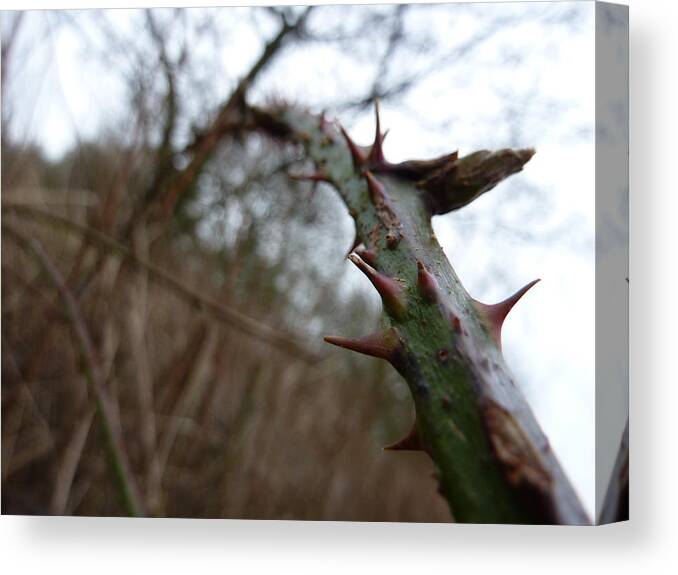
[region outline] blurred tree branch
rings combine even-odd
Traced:
[[[286,12],[279,14],[282,21],[277,34],[267,42],[261,55],[238,84],[228,99],[222,104],[213,121],[199,132],[195,139],[186,148],[183,155],[188,155],[189,159],[186,168],[174,173],[169,162],[159,168],[153,183],[154,189],[149,190],[146,195],[151,201],[161,196],[160,201],[162,205],[159,216],[163,221],[168,218],[180,196],[197,180],[205,164],[223,137],[242,124],[242,118],[247,92],[260,74],[272,61],[282,48],[288,38],[301,30],[313,8],[309,5],[297,19],[291,22]],[[170,139],[174,116],[170,117],[168,112],[165,133]],[[172,105],[170,98],[174,98],[173,92],[169,89],[167,108],[176,113],[176,107]],[[166,148],[168,143],[164,139],[160,149]],[[144,207],[153,209],[149,201]],[[155,30],[154,37],[159,38],[156,28]],[[130,223],[134,225],[136,217]],[[165,149],[164,155],[169,155]]]

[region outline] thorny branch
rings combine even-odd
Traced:
[[[501,354],[501,326],[508,312],[535,281],[498,304],[487,305],[470,298],[436,240],[430,222],[432,215],[459,209],[524,167],[535,150],[483,150],[460,158],[455,152],[432,160],[413,160],[393,165],[383,157],[383,139],[377,107],[375,142],[368,148],[357,145],[342,128],[340,133],[323,117],[318,118],[298,109],[253,110],[263,129],[276,138],[301,145],[318,170],[307,179],[327,182],[339,192],[356,224],[356,243],[349,258],[366,276],[383,299],[383,327],[379,332],[360,338],[326,337],[329,343],[389,361],[407,382],[415,402],[416,420],[410,434],[390,449],[420,449],[429,454],[438,468],[440,490],[450,504],[454,517],[461,522],[587,524],[591,523],[524,398],[512,378]]]

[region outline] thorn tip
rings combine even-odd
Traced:
[[[439,291],[437,282],[433,274],[428,271],[422,261],[418,259],[417,264],[418,271],[417,278],[419,289],[425,301],[432,303],[436,302],[439,297]]]
[[[417,451],[425,451],[422,444],[415,422],[406,436],[395,442],[383,448],[386,451],[398,451],[402,450]]]
[[[376,166],[384,166],[386,163],[383,151],[383,143],[386,133],[381,133],[380,112],[380,103],[379,98],[375,98],[375,113],[376,119],[375,123],[376,125],[374,142],[370,151],[368,158],[368,164]]]
[[[504,321],[508,314],[515,305],[525,294],[530,289],[541,280],[537,279],[532,281],[520,289],[508,298],[495,304],[490,305],[481,303],[474,300],[474,306],[478,312],[485,327],[499,348],[501,349],[501,329]]]
[[[407,307],[404,290],[403,286],[396,280],[378,272],[362,259],[353,251],[348,257],[368,278],[380,295],[385,309],[389,315],[396,319],[400,320],[404,319],[407,311]]]
[[[349,338],[337,336],[325,336],[324,341],[329,344],[370,356],[386,360],[390,362],[394,362],[397,346],[397,341],[394,337],[386,336],[381,333],[376,333],[360,338]]]

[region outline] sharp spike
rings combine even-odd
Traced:
[[[384,450],[395,451],[403,450],[416,451],[426,451],[423,447],[417,427],[415,422],[406,436],[394,443],[383,448]]]
[[[407,309],[406,298],[403,286],[396,280],[378,272],[363,260],[356,253],[352,253],[348,257],[370,280],[381,296],[385,309],[389,315],[396,319],[401,320],[405,317]]]
[[[367,181],[368,187],[373,204],[377,207],[383,206],[386,202],[387,194],[385,187],[377,180],[369,170],[365,171],[365,176]]]
[[[370,356],[384,359],[392,363],[396,360],[396,356],[398,347],[398,341],[394,334],[389,333],[385,335],[381,333],[376,333],[361,338],[355,339],[336,336],[328,336],[324,337],[324,341],[336,346]]]
[[[376,136],[377,140],[381,135],[380,118],[380,100],[377,96],[377,98],[375,98],[375,107],[376,129]]]
[[[368,157],[368,163],[371,165],[380,166],[384,166],[386,163],[383,152],[383,143],[386,133],[381,133],[380,116],[380,103],[378,97],[375,101],[376,128],[374,141]]]
[[[423,298],[430,303],[435,303],[439,297],[439,290],[437,282],[434,276],[426,270],[425,266],[421,260],[417,260],[418,276],[418,286]]]
[[[344,128],[340,124],[340,130],[349,148],[353,161],[354,167],[357,171],[361,171],[366,163],[367,159],[362,149],[353,141]]]
[[[536,279],[526,285],[508,298],[496,304],[489,305],[473,300],[474,306],[478,312],[485,327],[500,349],[501,349],[501,329],[504,321],[510,311],[514,306],[530,288],[541,280]]]

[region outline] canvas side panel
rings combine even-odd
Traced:
[[[629,137],[628,38],[628,7],[596,2],[596,36],[595,47],[596,85],[596,156],[595,160],[596,210],[596,338],[596,515],[599,519],[619,450],[629,412],[628,365],[629,320],[628,305],[629,274],[628,269],[629,207],[628,162]]]

